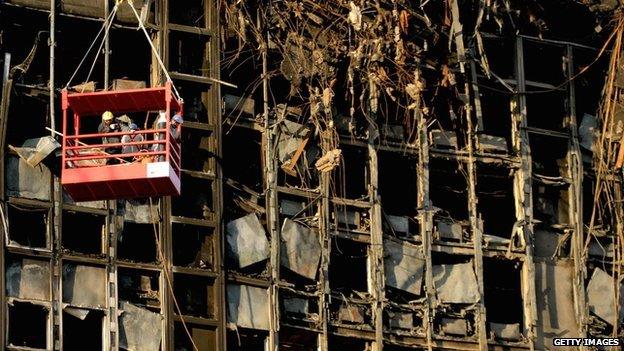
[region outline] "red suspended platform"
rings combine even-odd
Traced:
[[[165,196],[176,196],[180,194],[181,147],[171,132],[171,111],[182,114],[183,103],[173,96],[171,82],[167,82],[164,87],[83,93],[68,93],[66,89],[62,91],[63,129],[61,182],[64,188],[74,201],[84,201]],[[165,111],[167,118],[166,127],[158,129],[140,130],[129,132],[89,133],[80,134],[81,119],[96,119],[100,123],[100,116],[106,111],[110,111],[116,116],[125,113],[155,111]],[[143,141],[123,143],[103,143],[103,137],[115,137],[121,140],[123,135],[143,135]],[[119,149],[125,146],[135,147],[140,152],[126,153],[108,153],[104,150]],[[70,114],[73,118],[71,127],[68,123]]]

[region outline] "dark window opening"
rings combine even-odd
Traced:
[[[329,351],[367,351],[369,346],[368,342],[364,340],[357,339],[352,337],[346,337],[334,335],[329,335],[328,340]]]
[[[505,238],[511,238],[513,225],[516,221],[514,189],[512,170],[506,167],[498,167],[487,164],[479,164],[477,175],[476,194],[478,199],[477,208],[483,220],[483,229],[485,234],[493,235]]]
[[[484,37],[483,39],[484,49],[487,56],[490,69],[493,72],[498,76],[504,79],[513,79],[515,76],[516,48],[515,40],[508,38],[500,37],[502,38],[488,38]]]
[[[48,225],[47,223],[49,210],[44,208],[37,208],[8,204],[8,215],[9,237],[10,243],[17,244],[23,246],[38,248],[46,248],[48,239]]]
[[[218,349],[217,339],[218,341],[218,335],[215,329],[208,327],[192,324],[187,321],[186,326],[191,334],[192,342],[187,333],[182,322],[174,322],[174,347],[175,351],[194,351],[193,342],[197,348],[197,351],[212,351]]]
[[[215,293],[214,280],[210,278],[183,274],[174,274],[174,292],[180,308],[181,313],[184,315],[201,317],[206,318],[215,318]]]
[[[153,67],[158,70],[157,66],[152,66],[152,57],[150,47],[142,32],[137,30],[122,28],[111,29],[110,34],[110,46],[111,50],[110,59],[110,79],[118,79],[122,78],[132,80],[145,82],[147,87],[150,85],[150,71]],[[103,81],[103,76],[92,75],[92,79],[98,81]]]
[[[602,97],[602,90],[595,88],[604,86],[609,56],[602,56],[596,63],[591,63],[596,59],[598,54],[595,50],[591,50],[575,47],[573,54],[574,70],[577,75],[573,81],[575,89],[575,97],[577,124],[581,123],[584,114],[596,115],[600,101]],[[577,74],[582,70],[584,70],[584,74]]]
[[[548,185],[534,182],[533,187],[533,208],[534,218],[542,222],[537,227],[546,228],[556,228],[561,229],[565,225],[570,223],[569,206],[569,187],[567,184],[561,185]]]
[[[261,163],[262,154],[261,145],[261,134],[256,131],[243,128],[233,128],[231,131],[223,136],[223,167],[224,177],[233,179],[257,192],[262,192],[263,186],[264,172]]]
[[[213,212],[213,181],[207,179],[191,176],[182,172],[181,182],[184,184],[180,196],[172,198],[172,206],[171,211],[173,216],[179,216],[211,220]]]
[[[8,342],[10,345],[27,347],[39,349],[47,349],[47,338],[49,311],[43,306],[22,302],[15,301],[12,305],[8,304]]]
[[[198,76],[211,76],[210,71],[209,62],[206,54],[210,46],[209,37],[201,34],[190,33],[174,31],[170,31],[169,36],[169,69],[174,72]]]
[[[521,289],[521,264],[519,261],[491,258],[484,258],[484,268],[483,272],[486,314],[486,320],[490,323],[513,324],[519,324],[522,330],[523,314],[523,301]]]
[[[467,169],[464,164],[450,161],[432,159],[429,165],[430,173],[430,199],[434,207],[441,208],[440,216],[445,217],[449,217],[455,220],[468,220],[468,203],[467,180]]]
[[[185,127],[181,137],[182,141],[182,156],[184,169],[194,171],[214,174],[214,168],[212,165],[214,153],[212,151],[215,147],[216,142],[214,138],[211,138],[212,133],[201,129],[187,128]]]
[[[490,89],[481,88],[479,91],[482,112],[483,124],[483,130],[478,131],[479,133],[478,137],[481,145],[481,150],[485,152],[500,152],[503,150],[494,149],[494,147],[505,147],[510,151],[511,141],[511,130],[512,122],[510,102],[511,98],[510,94],[501,93]],[[500,142],[495,138],[491,138],[492,136],[505,138],[505,143]],[[505,89],[503,86],[501,89]]]
[[[531,155],[532,160],[533,172],[538,174],[552,177],[556,177],[564,175],[567,173],[567,162],[566,158],[568,149],[568,139],[535,134],[530,134],[529,141],[531,150],[534,150]]]
[[[346,291],[355,291],[364,292],[368,291],[367,278],[367,245],[353,241],[334,237],[332,240],[332,246],[329,267],[329,282],[331,290]]]
[[[565,47],[535,41],[528,39],[523,39],[524,64],[525,76],[528,81],[548,83],[557,86],[564,83],[567,74],[563,71],[564,63],[566,59],[566,52]]]
[[[212,228],[179,223],[172,223],[173,264],[177,266],[212,270],[216,267],[214,265],[215,249],[215,240]]]
[[[174,1],[169,2],[169,22],[172,23],[188,26],[204,28],[208,19],[206,16],[204,7],[205,1],[203,0],[186,0],[183,6],[179,6],[180,4]]]
[[[379,185],[378,188],[382,201],[384,213],[391,215],[413,217],[417,215],[418,202],[417,181],[418,183],[417,170],[417,160],[415,156],[388,152],[378,152]]]
[[[208,96],[214,91],[215,87],[199,83],[179,80],[175,80],[174,82],[180,94],[184,99],[184,120],[205,123],[215,124],[216,117],[208,114],[208,111],[205,102]],[[185,163],[191,160],[183,157]]]
[[[227,330],[227,350],[232,351],[265,351],[265,341],[268,336],[268,333],[255,330],[243,329],[239,329],[236,331]]]
[[[568,96],[566,91],[555,91],[546,93],[526,94],[527,115],[527,120],[528,126],[548,130],[561,131],[567,127],[567,121],[568,113],[566,108]],[[535,90],[544,88],[532,88],[527,86],[527,90],[535,89]]]
[[[290,351],[314,351],[318,350],[318,334],[307,330],[288,327],[281,327],[279,333],[279,350]]]
[[[368,195],[368,170],[367,166],[368,156],[368,152],[366,148],[360,147],[348,147],[346,146],[342,148],[342,153],[340,161],[340,166],[334,169],[334,180],[335,196],[351,199],[365,199]]]
[[[152,263],[157,262],[159,255],[158,256],[157,235],[153,224],[149,224],[126,222],[124,223],[123,232],[118,237],[118,243],[117,247],[118,251],[118,259],[127,260],[135,262]]]
[[[62,245],[65,250],[84,254],[99,255],[103,253],[102,241],[105,236],[106,220],[106,216],[92,214],[90,213],[69,211],[64,210],[62,220]]]
[[[119,299],[130,302],[141,307],[146,307],[160,309],[160,295],[159,272],[155,271],[124,268],[118,268],[118,291]]]
[[[90,350],[102,350],[103,344],[103,322],[104,314],[100,311],[92,310],[88,310],[88,314],[84,317],[79,317],[78,316],[68,313],[66,309],[63,313],[63,333],[65,337],[63,339],[63,350],[72,351],[74,350],[79,351],[87,349]],[[70,335],[76,335],[80,337],[70,337]]]

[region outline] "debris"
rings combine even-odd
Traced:
[[[512,324],[506,324],[496,323],[490,322],[489,324],[492,335],[494,339],[498,339],[514,341],[521,339],[520,326],[518,323]]]
[[[26,163],[32,167],[35,167],[42,161],[52,153],[60,148],[61,146],[52,136],[45,136],[47,137],[35,138],[26,140],[21,147],[17,147],[9,145],[10,149],[16,152],[19,157],[23,159]]]
[[[457,142],[457,138],[455,132],[449,131],[435,130],[430,131],[430,138],[431,142],[435,147],[440,148],[448,148],[457,149],[458,145]]]
[[[348,18],[353,27],[356,31],[360,31],[362,28],[362,17],[360,7],[359,7],[352,1],[350,1],[349,4],[351,10],[350,10]]]
[[[323,172],[327,172],[331,171],[340,164],[341,149],[335,149],[330,151],[329,151],[318,160],[315,165],[318,171]]]
[[[145,81],[140,81],[124,79],[114,79],[112,82],[112,90],[120,90],[137,89],[141,89],[146,87],[146,85]]]
[[[226,227],[227,234],[226,236],[228,257],[234,261],[237,268],[243,268],[262,261],[268,259],[269,255],[269,243],[267,239],[265,231],[256,214],[251,214],[242,217],[228,223]]]
[[[441,318],[441,329],[444,335],[467,336],[468,334],[468,324],[465,319],[447,318]]]
[[[390,323],[390,328],[397,329],[410,330],[414,329],[414,317],[413,313],[395,312],[388,312],[388,315]]]

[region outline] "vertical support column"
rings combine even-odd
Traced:
[[[7,120],[8,105],[10,93],[10,86],[13,84],[9,78],[9,73],[11,57],[10,53],[5,53],[4,60],[4,65],[2,79],[2,84],[0,87],[0,145],[4,145]],[[0,295],[2,298],[0,304],[0,330],[0,347],[4,347],[6,344],[5,336],[6,332],[6,301],[5,274],[0,274]],[[4,147],[0,147],[0,206],[2,206],[2,216],[6,215],[7,210],[5,206],[4,177],[5,172]],[[0,255],[0,263],[2,267],[5,267],[5,231],[9,229],[4,227],[4,220],[0,220],[0,227],[2,230],[0,233],[0,245],[2,252]]]
[[[532,165],[528,131],[526,130],[527,122],[526,97],[523,93],[526,87],[525,83],[522,39],[519,35],[516,39],[516,60],[515,65],[516,87],[516,94],[511,102],[512,120],[512,143],[513,151],[519,155],[521,164],[514,177],[514,195],[516,199],[516,213],[518,218],[523,224],[518,229],[525,246],[525,258],[522,270],[523,307],[525,316],[524,328],[529,340],[529,347],[533,350],[536,336],[535,331],[537,320],[537,314],[535,288],[535,268],[533,258],[534,232],[533,225],[532,196]]]
[[[427,305],[423,323],[424,323],[427,343],[427,350],[432,351],[433,325],[434,309],[436,305],[432,271],[432,260],[431,256],[433,235],[433,214],[430,202],[429,189],[429,145],[427,137],[427,125],[426,120],[420,111],[420,101],[416,101],[417,105],[415,109],[415,118],[418,124],[418,159],[417,172],[418,206],[421,210],[419,217],[420,222],[419,224],[422,240],[422,247],[423,257],[425,261],[425,293]]]
[[[328,351],[328,338],[329,332],[328,328],[329,318],[329,307],[328,294],[330,290],[329,285],[329,263],[331,248],[331,240],[329,216],[330,212],[329,194],[330,184],[330,172],[320,172],[320,179],[321,198],[319,206],[319,239],[321,246],[321,257],[318,283],[319,311],[320,326],[321,332],[318,336],[318,351]],[[331,131],[321,132],[321,149],[323,154],[332,149],[330,144]]]
[[[52,229],[48,236],[52,238],[52,258],[51,262],[52,278],[52,301],[51,305],[52,325],[52,334],[51,347],[55,350],[61,350],[63,338],[62,327],[62,261],[60,257],[61,247],[61,225],[63,196],[59,177],[53,176],[51,197],[52,205],[52,217],[48,220],[53,222]],[[56,130],[55,109],[55,49],[56,43],[55,39],[56,23],[56,0],[50,0],[50,34],[48,43],[49,47],[49,112],[51,135],[54,136],[52,131]]]
[[[273,143],[274,133],[269,121],[269,89],[268,66],[268,32],[261,43],[262,61],[263,96],[264,140],[265,174],[266,208],[267,228],[270,239],[270,284],[269,288],[270,314],[270,325],[268,345],[268,351],[277,351],[279,344],[279,284],[280,240],[277,220],[279,213],[277,210],[277,193],[276,160],[273,149]],[[263,25],[258,12],[258,30],[263,33]]]
[[[469,212],[472,237],[474,248],[474,268],[477,278],[480,300],[477,306],[477,324],[479,347],[480,350],[485,351],[488,349],[486,328],[485,313],[483,270],[482,225],[477,213],[477,198],[475,189],[476,183],[476,172],[475,161],[473,157],[473,150],[475,143],[474,130],[472,118],[472,109],[469,98],[470,92],[470,85],[467,79],[469,78],[466,71],[466,60],[465,49],[463,39],[463,27],[459,19],[460,16],[459,11],[458,0],[451,0],[451,11],[453,22],[453,32],[455,36],[455,44],[459,62],[460,73],[464,78],[463,95],[465,117],[466,119],[468,158],[467,164],[468,172],[468,190]]]
[[[383,240],[381,206],[378,190],[378,156],[375,148],[373,136],[378,134],[373,127],[369,125],[369,137],[367,146],[368,150],[370,177],[368,190],[371,208],[370,209],[371,224],[370,237],[371,242],[370,249],[370,273],[373,299],[372,314],[375,332],[375,341],[373,345],[372,351],[383,351],[383,311],[385,296],[385,284],[383,260]]]
[[[568,89],[568,126],[570,130],[570,134],[567,157],[568,171],[568,177],[572,178],[571,191],[569,191],[570,217],[570,222],[573,226],[572,243],[572,254],[574,262],[575,271],[574,276],[574,289],[576,314],[580,319],[577,324],[581,327],[581,337],[585,337],[587,332],[587,313],[584,283],[586,276],[586,270],[584,254],[584,245],[582,205],[582,186],[583,170],[582,157],[578,140],[578,135],[576,115],[574,81],[567,83]],[[574,76],[572,47],[568,44],[566,47],[567,71],[565,73],[568,78]]]
[[[118,222],[116,214],[116,201],[107,201],[107,205],[108,211],[106,225],[107,240],[103,241],[107,244],[108,257],[107,266],[107,305],[108,309],[107,314],[108,319],[107,328],[109,337],[104,346],[109,350],[119,350],[118,305],[118,288],[117,283],[118,279],[117,268],[117,248]],[[122,217],[119,221],[123,221]]]

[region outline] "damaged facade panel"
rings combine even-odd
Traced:
[[[269,330],[269,316],[268,309],[270,308],[269,303],[267,290],[260,288],[243,285],[237,285],[231,284],[227,286],[227,305],[228,309],[227,320],[228,322],[240,327],[262,330]]]
[[[50,264],[46,261],[24,258],[20,259],[12,260],[6,271],[6,283],[7,295],[21,299],[49,301],[51,297],[50,284]]]
[[[315,279],[321,255],[321,248],[318,235],[312,228],[307,227],[289,219],[285,219],[280,232],[282,242],[280,259],[281,265],[300,275],[309,279]]]
[[[106,281],[107,273],[105,268],[82,265],[70,263],[66,263],[63,268],[63,301],[77,307],[81,307],[102,308],[106,307]]]
[[[161,336],[161,330],[162,316],[147,309],[142,308],[125,301],[120,301],[119,307],[121,311],[121,316],[119,317],[120,335],[120,347],[130,350],[145,351],[155,351],[160,350]]]
[[[392,240],[384,240],[384,250],[385,254],[384,263],[386,285],[409,292],[415,295],[421,295],[422,287],[423,272],[425,263],[420,249],[414,245],[406,243],[402,243]]]
[[[460,303],[469,304],[479,302],[480,296],[472,262],[467,263],[436,265],[432,267],[433,282],[436,289],[437,295],[441,302],[446,303]]]
[[[266,260],[269,256],[269,245],[264,228],[255,214],[251,214],[244,217],[242,217],[228,223],[226,227],[227,235],[227,250],[228,256],[233,262],[236,267],[240,268],[244,268],[256,263]]]

